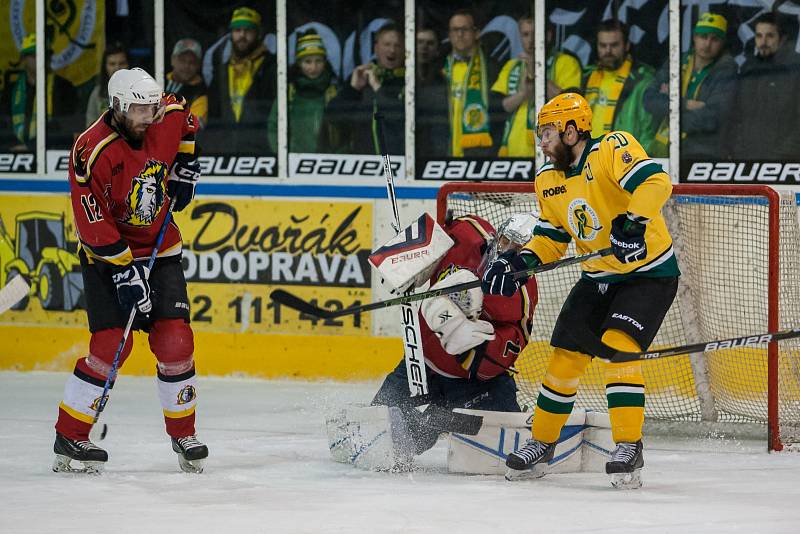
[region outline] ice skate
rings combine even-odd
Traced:
[[[643,446],[641,441],[635,442],[622,442],[618,443],[611,456],[611,460],[606,463],[606,473],[611,476],[611,482],[612,486],[618,489],[637,489],[642,487],[641,470],[644,464],[643,459]]]
[[[505,475],[506,480],[518,480],[528,478],[540,478],[546,474],[544,470],[548,461],[553,458],[555,448],[555,444],[549,444],[533,439],[528,439],[524,445],[518,450],[509,454],[506,460],[506,465],[508,469]]]
[[[208,449],[206,445],[198,441],[195,435],[192,435],[180,438],[171,438],[172,448],[178,454],[180,470],[189,473],[203,473],[204,461],[208,454]]]
[[[53,448],[56,456],[52,468],[54,472],[65,472],[98,474],[102,472],[105,464],[108,459],[108,455],[106,451],[88,440],[72,440],[66,437],[61,434],[57,433]],[[81,467],[70,465],[73,460],[80,463]]]

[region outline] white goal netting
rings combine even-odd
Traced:
[[[682,273],[678,295],[652,346],[666,347],[786,329],[800,326],[800,235],[797,206],[793,196],[782,198],[768,188],[678,185],[664,209]],[[647,392],[646,417],[651,420],[761,423],[768,426],[771,447],[800,442],[800,340],[788,340],[775,347],[740,348],[661,359],[643,363]],[[579,276],[579,267],[575,266],[539,274],[539,300],[533,325],[532,340],[517,362],[520,402],[533,407],[550,355],[549,338],[565,296]],[[497,226],[511,213],[522,211],[539,213],[530,183],[450,184],[444,186],[439,196],[439,216],[477,214]],[[594,409],[607,409],[601,363],[594,361],[581,381],[576,405]],[[568,254],[576,253],[572,244]]]

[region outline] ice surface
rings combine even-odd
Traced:
[[[421,470],[409,475],[364,472],[330,461],[324,427],[324,411],[346,402],[369,402],[378,383],[356,384],[209,378],[199,378],[198,431],[211,450],[204,475],[182,474],[166,437],[153,378],[120,377],[102,419],[110,426],[107,438],[99,443],[111,454],[105,473],[98,477],[52,473],[53,424],[67,374],[0,372],[0,533],[48,532],[257,532],[362,533],[385,532],[559,532],[800,533],[800,453],[766,454],[764,441],[707,440],[684,438],[646,440],[643,490],[622,492],[611,488],[605,474],[550,475],[544,479],[511,483],[499,477],[449,475],[446,471],[444,441],[420,458]]]

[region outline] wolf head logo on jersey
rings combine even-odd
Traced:
[[[570,227],[579,240],[590,241],[594,239],[603,227],[600,222],[596,212],[584,198],[576,198],[569,204],[567,217],[569,222]]]
[[[140,173],[133,178],[130,191],[128,195],[128,216],[124,222],[133,226],[146,226],[152,224],[164,203],[166,191],[167,173],[167,165],[161,161],[149,159]]]

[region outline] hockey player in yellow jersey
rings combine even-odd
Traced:
[[[563,304],[551,338],[552,356],[540,390],[532,426],[532,438],[507,458],[507,479],[542,476],[541,464],[551,461],[559,434],[573,408],[580,377],[594,356],[608,361],[615,351],[638,352],[649,348],[677,292],[679,270],[661,208],[671,194],[671,181],[660,165],[649,158],[636,139],[628,132],[616,131],[591,139],[592,112],[584,97],[574,93],[564,93],[550,100],[538,113],[537,136],[548,161],[537,173],[535,187],[541,214],[532,239],[520,253],[500,256],[484,273],[483,291],[490,294],[512,294],[525,279],[514,280],[511,273],[561,258],[573,239],[580,254],[612,247],[613,254],[584,262],[582,275]],[[644,419],[645,386],[640,363],[606,363],[604,369],[608,406],[616,448],[605,468],[616,488],[640,488],[643,463],[642,430]]]

